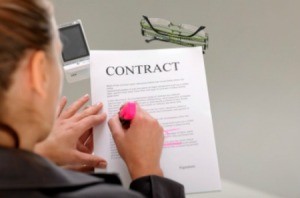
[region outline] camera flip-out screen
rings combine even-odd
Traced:
[[[63,44],[63,48],[62,57],[64,62],[72,61],[72,60],[81,58],[87,56],[89,56],[89,51],[84,36],[82,29],[79,24],[74,24],[76,25],[60,28],[60,32],[61,38]]]
[[[82,25],[81,20],[77,20],[63,25],[59,27],[60,37],[63,45],[63,49],[61,55],[61,57],[66,78],[69,83],[71,83],[83,80],[89,78],[90,54],[88,44],[84,32]]]

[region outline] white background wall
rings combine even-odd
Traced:
[[[289,197],[293,198],[300,197],[300,154],[300,52],[299,48],[300,44],[300,1],[294,0],[229,0],[225,1],[219,0],[114,0],[53,0],[56,11],[56,17],[59,24],[80,18],[83,22],[91,49],[145,49],[179,47],[172,44],[154,42],[146,45],[140,31],[139,21],[143,15],[168,19],[174,22],[206,26],[210,37],[210,46],[205,57],[205,61],[216,139],[221,175],[224,182],[224,191],[220,193],[201,194],[197,197]],[[72,101],[84,94],[90,92],[89,80],[74,84],[65,83],[63,93]]]

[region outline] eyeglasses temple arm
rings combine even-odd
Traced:
[[[205,26],[200,26],[194,33],[186,37],[192,37],[198,33],[199,32],[205,29]]]
[[[153,30],[154,31],[158,34],[162,34],[154,28],[151,23],[147,16],[142,15],[144,16],[143,17],[147,22]]]
[[[147,22],[153,30],[154,31],[158,34],[162,34],[157,30],[155,29],[148,18],[148,17],[143,15],[143,17]],[[201,26],[192,34],[185,37],[192,37],[198,33],[199,32],[205,29],[205,26]]]

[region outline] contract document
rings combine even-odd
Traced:
[[[97,169],[97,171],[118,173],[124,185],[128,186],[131,180],[125,164],[119,155],[108,127],[108,119],[117,113],[122,104],[128,101],[136,101],[143,108],[159,121],[163,128],[165,137],[161,159],[161,166],[165,177],[172,179],[184,185],[186,193],[192,193],[221,190],[221,186],[211,112],[203,56],[201,47],[187,48],[126,51],[92,51],[90,73],[91,81],[92,103],[103,102],[104,106],[103,110],[108,116],[107,122],[94,128],[94,154],[103,157],[107,160],[108,165],[106,170]]]

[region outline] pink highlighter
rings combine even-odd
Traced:
[[[119,112],[119,119],[124,129],[128,129],[130,126],[131,120],[133,120],[135,116],[136,112],[136,103],[134,102],[127,102],[128,103],[124,103],[126,104],[122,106]]]

